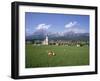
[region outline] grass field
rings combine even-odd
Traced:
[[[42,46],[44,45],[37,46],[30,44],[26,44],[26,49],[25,47],[26,51],[25,64],[26,69],[27,68],[31,68],[40,67],[49,67],[64,66],[74,66],[85,65],[89,65],[89,47],[87,46],[80,47],[72,46],[53,46],[47,45],[49,46]],[[56,55],[54,56],[48,56],[48,51],[50,50],[54,51]]]

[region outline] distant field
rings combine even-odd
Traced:
[[[49,46],[51,45],[46,46],[42,45],[38,46],[35,46],[31,44],[26,44],[26,49],[25,47],[26,51],[25,65],[26,63],[25,67],[28,68],[43,67],[49,67],[64,66],[74,66],[85,65],[89,65],[89,47],[87,46],[80,47],[72,46]],[[56,55],[54,56],[48,56],[48,51],[50,50],[54,51]]]

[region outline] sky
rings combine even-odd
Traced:
[[[64,33],[62,32],[74,31],[76,33],[89,33],[89,15],[80,15],[76,14],[78,15],[70,14],[62,14],[46,13],[41,13],[29,12],[25,12],[25,27],[26,31],[25,31],[27,35],[30,35],[36,31],[39,30],[43,29],[44,30],[51,32],[60,32]]]

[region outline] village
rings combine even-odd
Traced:
[[[38,40],[28,41],[25,43],[32,43],[34,45],[39,45],[37,46],[42,45],[54,45],[59,46],[63,45],[68,46],[75,46],[80,47],[85,46],[89,46],[89,42],[88,41],[84,41],[80,40],[82,41],[78,40],[49,40],[48,36],[46,35],[45,39],[43,40]]]

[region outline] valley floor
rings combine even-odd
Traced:
[[[74,46],[58,46],[54,45],[54,46],[49,45],[45,46],[46,45],[41,45],[39,46],[30,44],[26,44],[25,53],[26,53],[25,56],[26,54],[25,59],[25,67],[28,68],[43,67],[50,67],[65,66],[76,66],[85,65],[89,65],[89,46],[78,47]],[[57,55],[53,56],[48,56],[48,52],[50,51],[52,51]]]

